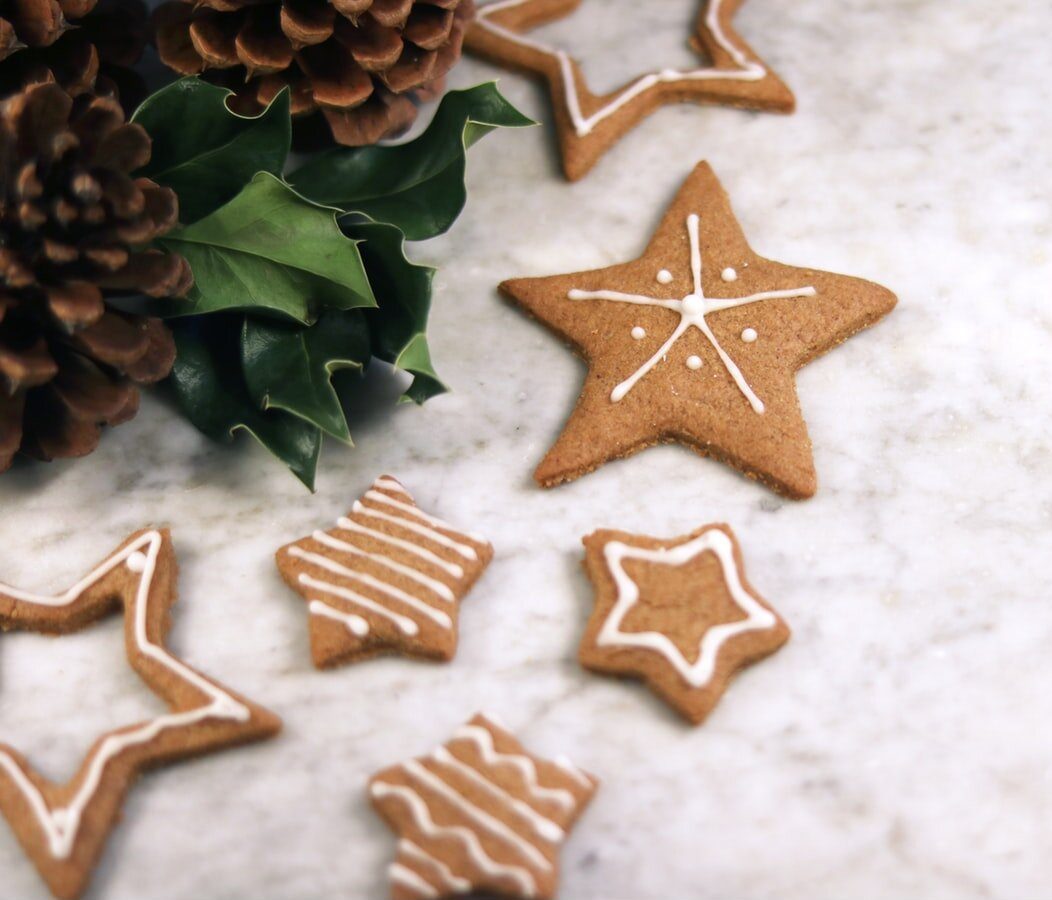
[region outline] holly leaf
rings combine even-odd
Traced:
[[[232,111],[227,104],[232,92],[192,77],[179,80],[148,97],[132,117],[152,138],[151,161],[138,173],[174,190],[179,197],[181,222],[188,224],[197,221],[231,200],[261,171],[279,176],[283,173],[291,142],[290,98],[288,90],[281,91],[262,113],[253,117],[242,116]]]
[[[356,240],[371,283],[379,301],[378,309],[366,311],[366,320],[369,326],[373,355],[414,375],[414,381],[402,399],[420,403],[447,390],[433,368],[425,334],[430,307],[434,268],[411,263],[404,253],[405,237],[397,227],[380,223],[344,224],[345,233]]]
[[[361,370],[370,355],[368,330],[360,310],[338,311],[324,313],[313,326],[306,327],[252,318],[246,319],[241,338],[241,352],[245,381],[255,404],[262,409],[281,409],[321,429],[342,441],[351,444],[351,437],[339,398],[331,382],[332,374],[339,369],[354,368]]]
[[[231,442],[238,431],[247,432],[282,462],[309,488],[313,490],[322,437],[320,429],[303,419],[278,410],[261,410],[252,400],[241,373],[237,339],[242,326],[239,316],[225,316],[179,322],[173,329],[178,353],[170,378],[178,400],[186,415],[197,428],[213,440]]]
[[[155,304],[152,311],[161,316],[183,316],[236,310],[267,314],[310,325],[324,309],[348,309],[377,306],[356,243],[344,236],[336,222],[336,212],[306,200],[273,175],[261,172],[229,203],[194,224],[171,231],[157,242],[167,249],[184,255],[192,268],[195,284],[185,299]]]
[[[497,127],[521,127],[535,124],[516,110],[498,91],[495,83],[486,83],[469,89],[449,92],[442,100],[431,123],[419,137],[402,145],[333,150],[319,154],[289,176],[290,183],[299,191],[315,201],[400,227],[408,240],[422,240],[446,232],[466,205],[466,149]]]

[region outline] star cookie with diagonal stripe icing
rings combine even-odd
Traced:
[[[176,563],[169,533],[165,530],[140,530],[67,592],[54,596],[40,595],[0,584],[0,629],[59,635],[84,628],[117,609],[123,610],[128,661],[147,686],[169,706],[168,713],[108,732],[95,742],[77,773],[63,785],[44,778],[13,748],[0,742],[0,810],[54,895],[65,900],[81,896],[107,837],[120,816],[124,796],[141,771],[158,765],[273,736],[281,729],[279,718],[187,666],[164,646],[175,597]]]
[[[789,627],[746,580],[739,544],[726,525],[707,525],[684,537],[668,540],[601,530],[585,538],[585,568],[596,592],[595,605],[578,652],[583,667],[601,673],[639,678],[693,724],[700,724],[720,700],[731,678],[742,668],[775,652],[790,638]]]
[[[795,370],[883,318],[897,303],[888,289],[858,278],[777,263],[759,256],[749,246],[724,192],[708,164],[696,167],[671,205],[642,258],[591,272],[504,281],[501,291],[571,345],[588,362],[589,370],[576,407],[558,440],[536,470],[535,479],[545,487],[555,486],[656,443],[677,442],[724,462],[794,500],[810,497],[818,489],[811,443],[796,394]]]
[[[599,786],[597,780],[562,757],[550,761],[528,753],[514,736],[488,717],[478,714],[429,755],[387,768],[370,779],[369,794],[373,807],[399,837],[397,857],[389,869],[392,900],[484,895],[549,900],[556,892],[560,851],[572,827]]]
[[[276,562],[284,581],[308,601],[312,660],[318,668],[327,668],[390,653],[442,661],[452,660],[457,648],[459,604],[491,561],[494,550],[484,538],[461,530],[419,508],[407,490],[394,477],[380,476],[332,530],[316,532],[277,551]]]
[[[548,81],[565,174],[571,180],[582,178],[620,137],[661,105],[676,102],[694,102],[786,113],[794,111],[795,101],[791,91],[735,31],[732,18],[745,0],[702,0],[692,44],[707,62],[692,70],[663,69],[643,75],[607,95],[592,94],[579,65],[565,52],[530,39],[524,32],[576,11],[582,0],[497,0],[481,6],[464,42],[468,49],[499,64],[537,74]]]

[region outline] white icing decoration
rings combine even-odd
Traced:
[[[767,70],[759,63],[749,59],[741,48],[732,43],[724,31],[719,16],[723,0],[710,0],[704,23],[717,45],[729,55],[737,68],[725,69],[706,67],[683,71],[666,69],[643,76],[617,93],[589,117],[585,117],[583,113],[572,61],[564,51],[554,49],[527,38],[490,20],[494,13],[523,4],[529,0],[499,0],[479,8],[476,19],[478,26],[507,41],[555,58],[560,65],[566,106],[578,136],[583,137],[591,133],[597,125],[638,97],[659,84],[688,81],[721,80],[759,81],[767,76]]]
[[[429,550],[414,543],[397,538],[380,531],[363,526],[346,517],[340,517],[336,525],[341,529],[364,535],[407,551],[443,569],[455,578],[461,578],[464,574],[462,567],[446,560]]]
[[[666,285],[672,282],[674,277],[670,271],[666,269],[660,269],[656,276],[656,280],[659,284]]]
[[[468,740],[474,743],[486,764],[493,766],[507,765],[517,769],[522,776],[533,799],[538,801],[547,800],[558,804],[563,811],[567,812],[573,808],[577,801],[570,791],[560,788],[551,788],[540,785],[536,767],[532,759],[527,756],[519,754],[505,754],[496,750],[493,736],[486,728],[476,725],[464,725],[454,733],[454,740]],[[592,787],[588,782],[585,787]]]
[[[574,764],[570,759],[560,754],[553,759],[553,763],[574,780],[583,788],[590,790],[595,786],[591,778]]]
[[[163,537],[156,531],[148,531],[110,557],[63,594],[52,596],[35,595],[0,584],[0,592],[23,603],[49,607],[70,606],[86,591],[121,564],[141,575],[134,602],[134,639],[137,650],[197,689],[209,699],[208,704],[192,710],[161,715],[124,731],[106,736],[91,752],[86,772],[75,793],[64,807],[50,808],[40,791],[9,753],[0,748],[0,764],[20,791],[45,834],[48,850],[53,858],[68,859],[72,853],[84,811],[99,787],[107,765],[128,748],[147,743],[166,730],[192,725],[208,719],[221,719],[244,722],[250,719],[249,709],[226,692],[173,657],[162,647],[149,640],[146,629],[149,596]]]
[[[402,855],[429,867],[436,872],[444,887],[453,893],[458,893],[462,894],[470,892],[472,885],[468,879],[456,876],[444,862],[432,856],[416,844],[403,837],[399,842],[399,850]]]
[[[406,635],[413,636],[419,634],[419,626],[414,620],[394,612],[378,603],[352,590],[319,580],[305,573],[301,573],[298,577],[298,581],[303,585],[314,590],[340,598],[390,620]]]
[[[631,336],[636,340],[641,340],[646,337],[646,331],[643,327],[639,326],[634,326],[631,332]]]
[[[396,862],[389,865],[388,872],[391,881],[413,892],[415,896],[425,898],[438,898],[439,894],[434,887],[413,870]]]
[[[686,682],[696,689],[706,685],[712,678],[721,648],[732,637],[746,632],[773,628],[777,622],[776,616],[746,590],[741,581],[730,538],[721,530],[712,527],[694,539],[670,549],[648,550],[613,540],[604,546],[604,556],[617,588],[617,598],[597,637],[597,644],[603,647],[616,646],[644,648],[661,654]],[[663,565],[680,566],[706,552],[716,554],[727,587],[734,601],[747,616],[744,620],[712,626],[703,634],[699,647],[699,656],[693,664],[689,663],[677,646],[664,634],[655,631],[627,632],[621,630],[622,622],[639,600],[639,588],[624,569],[624,560],[630,559]]]
[[[702,367],[703,363],[702,359],[696,355],[692,355],[687,358],[686,363],[687,368],[695,371],[700,369]]]
[[[377,480],[374,484],[374,489],[367,491],[365,495],[366,499],[387,504],[416,517],[432,526],[450,531],[457,532],[456,528],[441,518],[426,513],[414,505],[398,501],[375,489],[376,487],[381,486],[381,482]],[[468,532],[458,532],[469,538],[485,544],[485,539],[479,535]]]
[[[355,501],[352,508],[353,512],[382,520],[398,526],[418,534],[457,553],[466,559],[474,561],[478,559],[477,551],[469,545],[452,539],[431,527],[418,524],[403,517],[382,512],[366,506],[360,501]]]
[[[526,868],[501,864],[489,856],[474,832],[463,826],[439,826],[433,820],[426,804],[418,793],[407,786],[378,782],[374,782],[370,789],[372,795],[378,799],[397,797],[408,806],[415,826],[428,837],[439,838],[446,836],[454,837],[462,843],[472,864],[491,877],[512,879],[524,897],[535,897],[537,886],[532,874]]]
[[[752,328],[745,328],[741,334],[741,339],[743,342],[750,343],[755,342],[758,338],[758,332]]]
[[[620,402],[642,378],[663,360],[682,335],[692,328],[697,328],[714,348],[725,368],[756,413],[761,414],[765,411],[764,404],[751,388],[740,369],[722,347],[709,326],[706,317],[714,313],[764,301],[813,297],[817,293],[813,286],[764,292],[737,298],[710,298],[705,296],[703,288],[703,270],[699,236],[699,217],[692,213],[687,220],[690,248],[693,292],[682,298],[657,298],[608,290],[588,291],[573,289],[566,294],[570,300],[600,300],[663,308],[679,314],[680,320],[670,336],[654,354],[632,375],[613,389],[611,396],[612,402]]]
[[[313,615],[334,620],[346,626],[349,631],[359,638],[363,638],[369,634],[370,630],[368,622],[359,616],[342,612],[319,600],[312,600],[308,606],[309,612]]]
[[[738,280],[738,272],[732,267],[727,267],[721,272],[721,277],[724,282],[732,283]]]

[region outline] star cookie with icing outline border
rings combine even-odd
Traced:
[[[639,678],[693,725],[701,724],[720,700],[730,680],[741,669],[779,650],[791,636],[787,624],[746,580],[740,548],[733,531],[724,524],[703,525],[689,535],[668,540],[602,529],[584,538],[586,571],[595,591],[595,605],[579,647],[581,665],[594,672]]]
[[[589,272],[503,281],[499,290],[565,341],[588,362],[588,373],[576,406],[561,435],[535,471],[537,483],[552,488],[654,444],[676,441],[723,462],[793,500],[812,497],[818,487],[811,442],[796,393],[795,370],[887,316],[898,300],[882,286],[858,278],[780,264],[757,255],[749,246],[722,187],[706,162],[692,172],[666,213],[644,254],[635,261]]]
[[[580,180],[615,142],[661,105],[679,102],[694,102],[790,114],[796,106],[792,92],[733,29],[733,17],[745,0],[702,0],[691,45],[711,62],[696,70],[661,70],[643,75],[605,96],[591,93],[579,64],[568,54],[525,37],[522,33],[575,12],[582,0],[499,0],[481,6],[464,42],[467,49],[498,64],[542,76],[548,83],[566,178]]]
[[[455,731],[450,739],[427,755],[386,768],[370,779],[368,791],[373,807],[399,839],[397,857],[389,868],[392,900],[422,900],[426,898],[493,895],[551,900],[557,889],[560,851],[572,828],[599,787],[598,780],[563,757],[548,760],[528,752],[514,736],[491,717],[479,714]]]
[[[190,668],[166,649],[165,639],[176,594],[176,562],[169,531],[148,529],[137,532],[72,588],[57,596],[36,595],[0,583],[0,629],[60,635],[86,627],[120,607],[123,611],[128,662],[149,688],[169,706],[169,713],[106,733],[96,740],[76,775],[68,783],[54,783],[43,777],[13,748],[0,742],[0,809],[54,896],[67,900],[81,896],[112,828],[120,816],[124,796],[143,769],[274,736],[282,726],[278,717]]]

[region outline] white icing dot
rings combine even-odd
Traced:
[[[673,276],[671,272],[665,269],[662,269],[657,273],[656,278],[657,282],[661,284],[670,284],[673,280]]]
[[[692,370],[697,370],[701,368],[703,364],[702,359],[696,355],[692,355],[687,358],[686,363],[687,367]]]
[[[721,277],[724,282],[735,282],[738,278],[738,273],[733,267],[729,267],[722,270]]]
[[[755,342],[758,338],[758,334],[756,330],[752,328],[747,328],[742,331],[741,336],[742,341],[749,343]]]
[[[147,563],[147,557],[141,552],[137,551],[129,555],[126,562],[127,567],[132,571],[137,573],[141,573],[145,570]]]
[[[644,328],[640,326],[635,326],[631,331],[631,336],[636,340],[640,340],[646,337],[646,332]]]
[[[704,300],[696,295],[692,294],[682,299],[682,309],[685,314],[690,315],[697,315],[703,312],[704,308]]]

